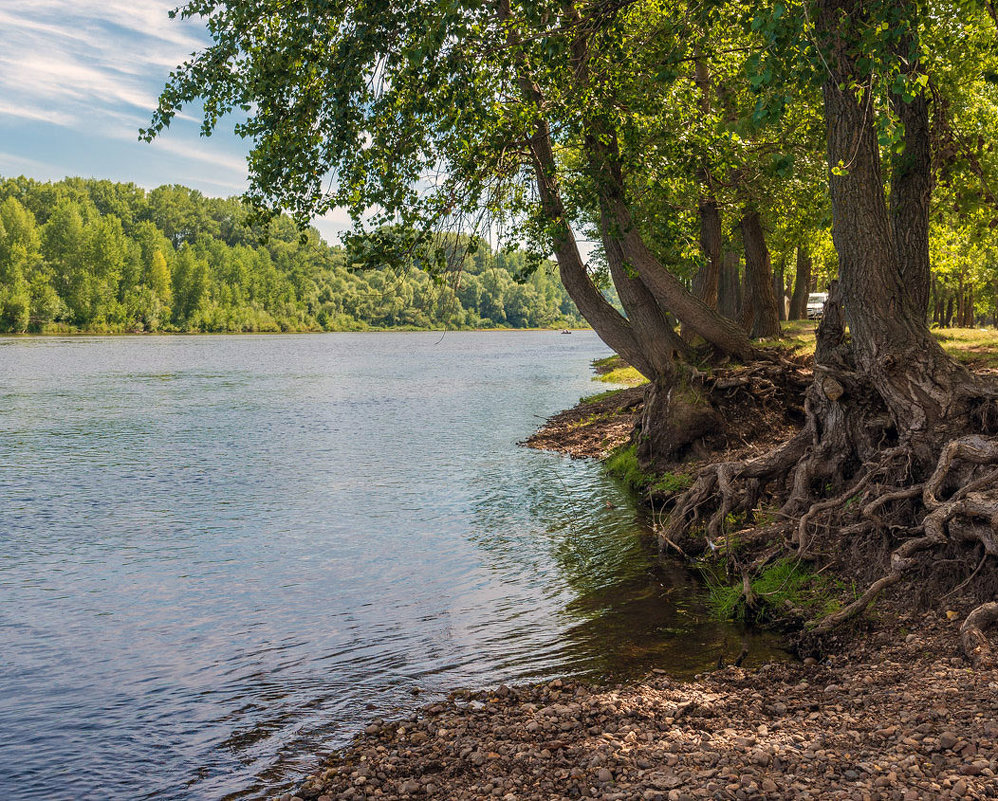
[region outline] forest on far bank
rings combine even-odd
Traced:
[[[518,250],[495,252],[486,247],[443,266],[442,272],[397,268],[353,269],[346,249],[328,245],[313,228],[303,238],[288,216],[274,219],[265,233],[248,223],[247,209],[238,198],[217,199],[182,186],[164,186],[148,191],[133,184],[77,178],[45,183],[22,177],[0,180],[0,332],[208,332],[335,331],[405,327],[410,328],[577,327],[585,323],[548,263],[527,274],[527,253]]]

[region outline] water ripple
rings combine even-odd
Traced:
[[[594,466],[515,447],[540,420],[591,391],[587,362],[607,351],[590,333],[305,335],[301,336],[0,339],[0,767],[0,798],[13,801],[32,799],[208,799],[258,797],[264,787],[291,781],[311,766],[314,754],[343,743],[365,717],[411,708],[415,686],[427,693],[563,674],[621,675],[663,665],[684,676],[741,649],[740,633],[704,621],[688,574],[657,563],[627,497]]]

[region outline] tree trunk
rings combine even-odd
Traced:
[[[819,40],[826,48],[830,75],[823,88],[828,156],[831,169],[830,182],[834,241],[839,259],[839,273],[851,328],[856,362],[887,406],[903,440],[913,443],[919,456],[930,460],[937,444],[963,428],[967,422],[967,405],[959,400],[958,386],[971,382],[969,374],[946,355],[927,329],[924,313],[918,313],[908,301],[883,188],[881,158],[877,134],[867,101],[860,100],[853,86],[862,85],[867,78],[856,66],[855,38],[866,14],[863,0],[819,0],[816,24]]]
[[[964,276],[961,272],[959,279],[957,294],[957,298],[956,327],[964,327],[966,312],[966,296]]]
[[[735,325],[694,295],[657,260],[645,243],[632,218],[626,197],[617,132],[613,124],[596,112],[583,115],[585,156],[592,174],[597,177],[596,190],[602,213],[610,227],[602,232],[618,239],[625,263],[636,272],[664,312],[671,312],[686,326],[720,351],[746,359],[751,358],[757,352],[751,342]],[[564,0],[562,7],[566,26],[576,32],[570,42],[570,59],[578,89],[583,93],[589,90],[588,43],[584,22],[572,0]],[[500,17],[509,18],[508,0],[500,0]],[[549,170],[556,169],[553,158]]]
[[[747,333],[751,333],[755,317],[755,308],[753,288],[750,278],[748,265],[746,264],[743,268],[739,285],[740,302],[739,305],[739,319],[741,326]]]
[[[720,214],[716,201],[711,197],[700,202],[698,209],[700,224],[700,242],[706,261],[696,274],[693,284],[694,294],[709,307],[717,309],[722,252],[722,226]]]
[[[740,291],[738,265],[739,261],[738,254],[730,250],[724,252],[722,257],[721,276],[719,286],[718,311],[726,317],[733,320],[737,319],[740,305]]]
[[[545,119],[540,118],[528,143],[543,214],[552,232],[552,245],[563,285],[582,315],[606,344],[651,381],[667,382],[674,372],[671,357],[665,358],[667,347],[659,347],[647,354],[643,346],[646,336],[638,337],[630,321],[622,316],[607,300],[594,284],[582,259],[561,197],[549,127]],[[540,110],[543,104],[543,96],[539,86],[531,78],[515,32],[507,34],[513,50],[517,55],[517,80],[520,91],[528,105]],[[508,0],[498,0],[497,9],[502,19],[508,20],[511,14]]]
[[[751,286],[754,309],[754,320],[751,331],[752,338],[779,338],[781,334],[776,298],[773,289],[773,282],[770,258],[758,212],[749,208],[742,217],[741,227],[746,259],[746,271]]]
[[[749,360],[755,353],[755,348],[738,326],[710,307],[683,286],[682,282],[662,265],[647,247],[631,216],[625,197],[619,158],[616,132],[605,126],[600,130],[590,129],[586,137],[586,156],[595,163],[595,171],[610,176],[610,180],[600,181],[597,187],[601,205],[606,208],[614,235],[618,236],[626,262],[635,269],[660,306],[676,315],[681,323],[723,352]],[[609,170],[600,169],[599,164],[609,165]],[[595,121],[589,120],[589,125],[596,125]]]
[[[787,308],[786,295],[784,283],[785,267],[785,256],[779,259],[776,267],[773,271],[773,290],[777,307],[778,319],[781,321],[787,321]]]
[[[616,240],[605,233],[610,230],[604,210],[601,215],[604,219],[601,229],[604,233],[602,239],[612,280],[634,331],[635,337],[657,374],[648,378],[664,383],[672,378],[674,357],[678,354],[690,356],[689,346],[676,334],[651,294],[639,278],[628,273],[621,248]]]
[[[806,315],[806,308],[811,282],[812,259],[806,246],[797,247],[796,271],[793,294],[791,299],[789,319],[794,320],[804,319]]]
[[[947,328],[951,327],[954,313],[954,298],[952,294],[950,294],[947,301],[946,309],[943,326]]]
[[[928,105],[925,91],[921,90],[910,103],[895,94],[892,98],[893,105],[904,128],[904,148],[902,153],[894,157],[891,179],[890,206],[892,228],[904,289],[914,311],[925,317],[927,313],[931,278],[929,247],[929,207],[932,188],[932,161]]]
[[[698,208],[698,216],[700,224],[700,243],[705,259],[693,279],[692,288],[693,294],[711,308],[717,309],[718,305],[721,265],[722,227],[719,209],[712,197],[700,201]],[[684,326],[681,333],[683,338],[688,340],[690,334],[688,326]]]

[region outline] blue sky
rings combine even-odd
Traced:
[[[72,175],[133,182],[147,188],[173,183],[188,185],[214,197],[240,194],[246,186],[245,155],[249,146],[224,126],[211,138],[200,138],[196,117],[184,113],[152,145],[137,141],[137,130],[147,124],[159,92],[171,69],[208,41],[201,25],[169,19],[167,14],[180,0],[20,0],[0,6],[0,31],[4,31],[0,55],[0,176],[25,175],[46,181]],[[329,240],[348,227],[347,215],[335,212],[314,223]]]

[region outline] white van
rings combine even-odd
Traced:
[[[817,319],[822,317],[824,305],[828,298],[828,292],[809,293],[806,308],[806,314],[808,319]]]

